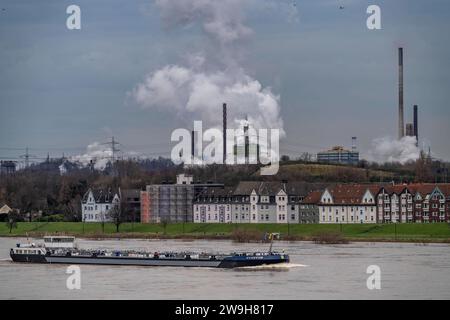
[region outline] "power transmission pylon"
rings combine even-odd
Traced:
[[[20,155],[20,159],[21,158],[25,159],[25,168],[28,168],[29,166],[29,159],[32,157],[37,157],[33,155],[30,155],[29,153],[29,149],[27,146],[26,149],[24,150],[26,150],[24,155]]]
[[[122,145],[120,143],[115,140],[114,136],[113,135],[110,142],[103,143],[103,145],[109,145],[111,150],[111,163],[113,171],[113,175],[115,176],[117,175],[115,163],[116,159],[116,153],[120,151],[116,146]]]
[[[121,145],[120,143],[115,140],[114,136],[113,136],[110,142],[103,143],[103,145],[110,145],[111,153],[112,153],[111,158],[112,163],[116,162],[115,161],[115,157],[116,153],[120,151],[121,150],[115,147]]]

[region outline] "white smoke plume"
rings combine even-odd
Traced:
[[[416,145],[416,138],[414,137],[406,136],[399,140],[387,137],[375,139],[372,143],[373,148],[369,153],[370,160],[381,163],[392,162],[398,162],[402,164],[406,163],[410,161],[414,161],[418,159],[420,155],[420,149]]]
[[[87,167],[92,162],[96,170],[104,170],[112,158],[112,151],[107,145],[103,145],[97,142],[95,142],[87,146],[86,153],[70,157],[70,161],[75,162],[85,167]]]
[[[204,31],[223,44],[227,44],[250,35],[253,31],[243,24],[242,8],[245,1],[239,0],[155,0],[156,6],[160,9],[162,18],[166,26],[170,27],[185,26],[191,25],[196,23],[200,23]]]
[[[132,91],[135,99],[141,106],[151,108],[158,108],[162,110],[171,110],[181,119],[202,119],[209,126],[220,126],[222,120],[221,113],[221,103],[225,102],[230,106],[227,110],[229,119],[235,120],[240,119],[248,115],[248,120],[257,128],[283,128],[283,122],[279,115],[280,111],[279,96],[274,95],[269,88],[263,88],[260,82],[242,73],[231,74],[226,72],[219,71],[212,73],[197,72],[192,69],[178,66],[166,66],[150,75]]]
[[[164,66],[158,70],[149,73],[129,94],[136,102],[144,108],[158,109],[171,112],[184,121],[189,121],[192,127],[192,120],[203,120],[205,126],[214,127],[220,127],[221,121],[221,106],[223,102],[227,103],[229,124],[235,123],[246,116],[255,128],[271,128],[280,130],[280,135],[284,137],[283,122],[280,115],[280,96],[273,94],[270,87],[265,87],[257,80],[246,73],[239,59],[244,40],[254,32],[244,24],[244,18],[242,13],[250,1],[232,0],[155,0],[156,6],[160,9],[162,18],[167,27],[188,27],[192,25],[200,25],[203,31],[207,36],[208,41],[203,43],[205,52],[212,47],[220,46],[220,50],[211,50],[207,53],[187,54],[188,65],[177,64]]]

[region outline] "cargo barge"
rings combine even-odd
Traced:
[[[273,252],[270,248],[269,252],[235,253],[223,254],[181,252],[152,252],[121,250],[114,251],[98,250],[89,250],[79,249],[74,245],[75,237],[53,236],[44,237],[44,245],[37,245],[33,243],[17,244],[15,248],[10,248],[10,256],[13,262],[33,263],[64,264],[118,265],[149,266],[207,267],[218,268],[230,268],[254,266],[269,265],[289,262],[289,255],[283,253]]]

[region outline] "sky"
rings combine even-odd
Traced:
[[[191,128],[193,120],[204,120],[213,126],[221,121],[221,104],[227,101],[232,118],[248,116],[262,126],[281,127],[284,132],[281,142],[281,153],[296,156],[304,152],[316,153],[336,145],[351,146],[351,137],[356,136],[362,158],[376,158],[379,140],[394,141],[397,136],[397,47],[404,47],[405,122],[412,122],[412,105],[418,104],[420,146],[437,158],[450,160],[450,72],[450,46],[448,34],[450,27],[450,2],[446,0],[407,0],[385,1],[329,0],[302,1],[266,0],[178,0],[97,0],[50,0],[34,1],[0,0],[0,158],[18,160],[27,146],[36,158],[55,157],[84,154],[89,145],[107,142],[114,136],[121,144],[119,148],[125,153],[151,157],[170,156],[172,131],[177,128]],[[376,3],[381,9],[381,30],[370,30],[366,27],[367,7]],[[81,9],[81,30],[68,30],[66,7],[76,3]],[[168,88],[174,81],[183,81],[179,86]]]

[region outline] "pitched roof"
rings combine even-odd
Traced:
[[[328,189],[333,198],[334,204],[361,204],[363,199],[364,194],[369,190],[374,196],[378,193],[380,186],[375,185],[353,184],[342,184]]]
[[[106,190],[100,189],[89,189],[85,194],[83,197],[82,202],[86,203],[90,192],[92,191],[94,199],[96,203],[112,203],[113,199],[114,199],[115,195],[119,195],[119,192],[110,188]]]
[[[412,194],[420,193],[422,195],[430,194],[437,186],[444,194],[447,193],[448,195],[448,188],[450,184],[443,184],[421,183],[415,183],[413,184],[408,184],[388,185],[384,186],[384,190],[389,194],[394,194],[394,193],[398,195],[402,193],[407,190]]]
[[[258,195],[269,196],[275,196],[281,190],[285,191],[287,195],[303,196],[307,196],[308,193],[315,190],[322,190],[326,188],[327,184],[323,183],[314,183],[299,181],[286,182],[278,181],[243,181],[238,184],[235,190],[234,195],[250,195],[254,189]]]
[[[238,185],[234,191],[234,195],[250,195],[253,190],[258,190],[259,186],[262,183],[259,181],[240,181]]]
[[[303,202],[305,204],[316,204],[320,202],[321,197],[323,193],[323,191],[312,191],[306,196]]]
[[[210,188],[205,188],[200,192],[199,196],[214,197],[229,197],[234,195],[234,188],[232,187],[208,187]]]
[[[0,203],[0,214],[7,214],[11,211],[13,210],[9,207],[9,206],[4,203]]]

